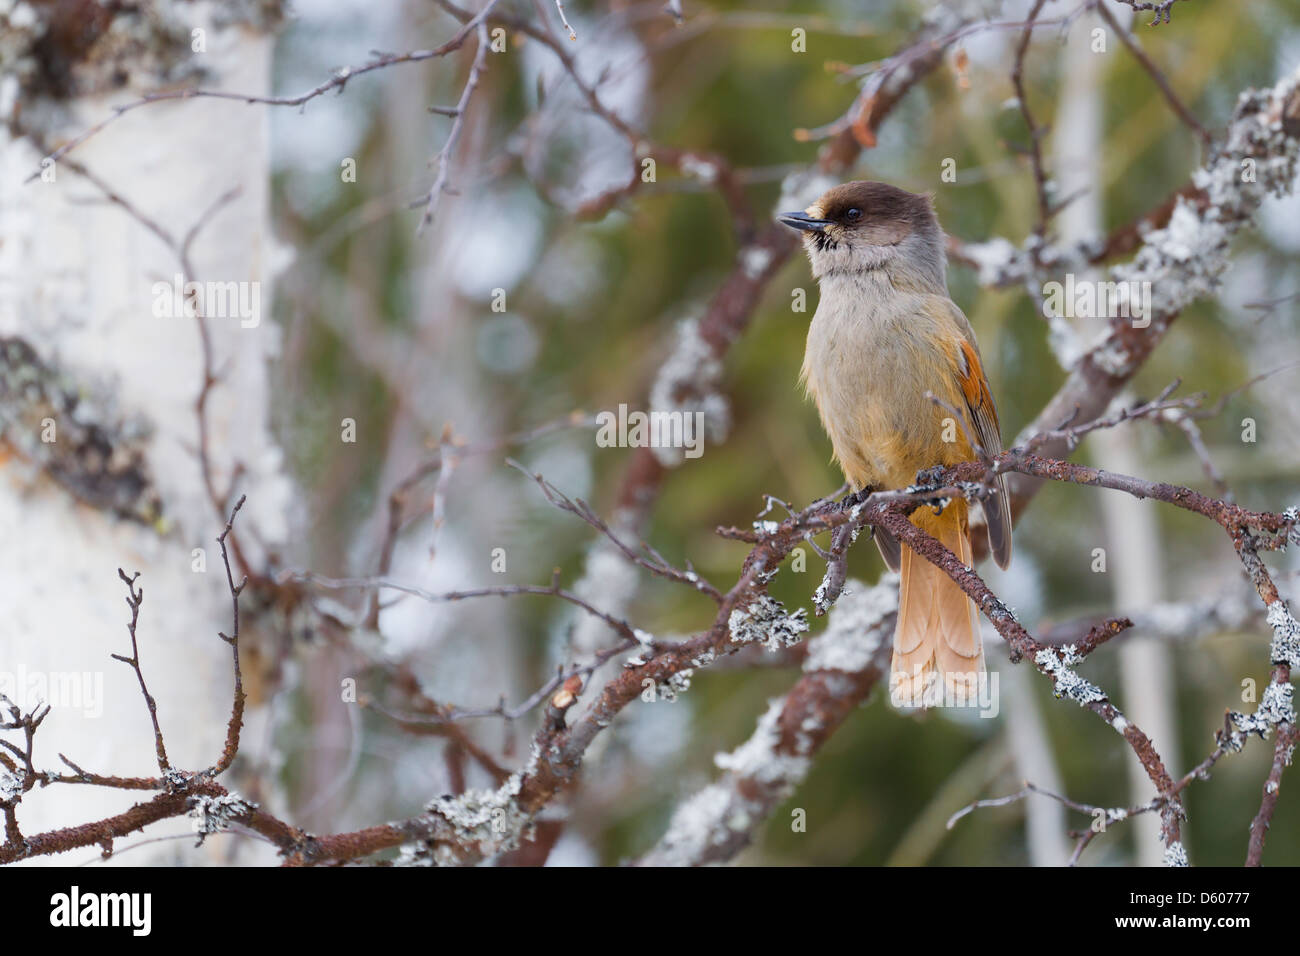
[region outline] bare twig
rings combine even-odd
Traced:
[[[38,168],[23,181],[30,182],[37,179],[50,162],[58,162],[72,151],[128,113],[157,103],[205,98],[275,106],[303,106],[310,101],[332,90],[341,93],[351,79],[364,74],[402,64],[416,63],[444,56],[460,48],[470,34],[478,27],[481,17],[473,17],[447,42],[436,48],[410,51],[402,54],[383,53],[360,65],[338,68],[331,78],[296,96],[267,96],[218,90],[188,89],[156,92],[114,107],[110,114],[45,156]],[[490,0],[485,10],[490,10],[497,0]]]
[[[1208,147],[1212,141],[1212,136],[1184,104],[1174,91],[1167,78],[1124,27],[1117,21],[1105,2],[1096,5],[1098,13],[1155,83],[1168,103],[1171,109],[1199,138],[1203,147]],[[1168,23],[1168,11],[1166,7],[1164,21]]]
[[[227,582],[232,604],[232,634],[219,633],[220,638],[231,647],[234,681],[232,710],[227,729],[226,743],[218,762],[208,771],[208,776],[215,778],[229,768],[238,751],[246,698],[243,688],[239,649],[240,623],[239,596],[249,581],[246,575],[236,586],[226,545],[227,538],[231,535],[235,519],[247,496],[241,496],[232,509],[224,529],[217,539],[220,545]]]
[[[1052,203],[1042,157],[1041,140],[1046,131],[1038,126],[1028,103],[1023,76],[1024,63],[1035,22],[1046,0],[1035,0],[1031,8],[1017,48],[1011,75],[1011,79],[1016,93],[1018,105],[1029,135],[1029,152],[1034,178],[1039,214],[1035,230],[1040,237],[1044,235],[1052,212]]]
[[[579,38],[567,19],[564,8],[563,0],[555,0],[556,8],[563,25],[568,34],[571,41],[575,41]]]
[[[143,590],[135,585],[139,577],[138,572],[130,577],[119,567],[118,575],[128,588],[127,603],[131,611],[131,619],[127,626],[131,640],[132,650],[130,657],[118,654],[110,654],[112,658],[130,666],[135,673],[150,716],[154,732],[156,756],[160,772],[165,774],[171,769],[158,719],[156,702],[149,690],[141,670],[137,634],[137,629],[140,608],[143,602]]]
[[[432,224],[443,193],[447,188],[451,156],[463,128],[465,114],[486,63],[489,42],[486,20],[497,0],[490,0],[473,22],[477,35],[477,47],[467,80],[455,108],[451,128],[444,143],[435,156],[433,162],[436,171],[433,185],[423,201],[424,210],[417,231],[420,235]]]

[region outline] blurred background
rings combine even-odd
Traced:
[[[661,369],[733,269],[744,243],[711,177],[659,164],[656,181],[612,197],[640,168],[630,140],[593,112],[553,49],[512,29],[505,54],[489,53],[458,134],[434,221],[417,235],[423,200],[454,119],[428,110],[458,102],[476,55],[473,39],[448,57],[377,70],[299,108],[258,106],[269,125],[270,211],[277,265],[270,319],[281,339],[268,373],[270,427],[295,490],[277,566],[342,578],[376,573],[393,489],[434,453],[558,427],[471,453],[416,485],[388,577],[436,592],[560,580],[663,640],[700,632],[712,622],[712,603],[677,584],[603,563],[592,528],[550,506],[508,455],[611,520],[643,506],[636,536],[725,589],[735,581],[748,547],[715,535],[717,525],[750,526],[770,494],[799,507],[840,487],[829,445],[796,380],[817,290],[801,253],[783,263],[721,363],[705,454],[664,468],[650,502],[620,501],[634,450],[598,447],[586,416],[621,405],[646,409]],[[1061,864],[1089,819],[1038,798],[971,813],[948,830],[947,818],[972,801],[1016,792],[1027,779],[1091,805],[1127,806],[1146,799],[1131,751],[1103,722],[1053,693],[1026,664],[1014,669],[989,629],[989,666],[1001,672],[1002,712],[990,721],[944,711],[900,716],[879,691],[831,738],[800,787],[737,859],[745,864]],[[502,2],[501,11],[551,30],[606,108],[651,143],[724,159],[763,229],[793,176],[816,161],[824,128],[847,112],[872,69],[929,29],[1025,19],[1029,3],[685,3],[680,26],[661,2],[575,1],[563,7],[577,39],[571,42],[550,3]],[[461,747],[436,734],[411,734],[378,710],[338,705],[338,684],[347,677],[398,712],[391,668],[408,668],[431,699],[468,709],[522,702],[559,667],[613,638],[546,596],[431,603],[387,592],[374,628],[280,634],[249,656],[269,717],[240,758],[285,796],[288,817],[308,829],[339,831],[416,813],[436,794],[494,783]],[[1179,509],[1055,483],[1042,490],[1017,527],[1013,567],[985,577],[1033,633],[1058,624],[1167,607],[1168,634],[1129,633],[1091,657],[1082,670],[1151,734],[1177,777],[1209,754],[1226,709],[1243,710],[1242,681],[1268,682],[1267,628],[1223,531]],[[1175,379],[1215,400],[1263,373],[1283,369],[1235,394],[1201,428],[1212,459],[1243,506],[1276,511],[1297,503],[1300,424],[1298,328],[1300,197],[1269,201],[1254,230],[1237,239],[1220,294],[1185,311],[1124,398],[1150,398]],[[1185,184],[1204,157],[1202,144],[1094,11],[1053,0],[1027,50],[1024,83],[1059,197],[1086,189],[1052,225],[1052,234],[1081,239],[1131,223]],[[844,178],[874,178],[932,195],[943,228],[960,242],[1024,241],[1038,219],[1026,126],[1009,75],[1020,29],[975,30],[904,96]],[[769,702],[799,678],[799,657],[745,655],[743,665],[700,669],[677,701],[630,705],[590,749],[548,863],[612,865],[652,848],[678,805],[718,775],[713,756],[744,744]],[[1220,130],[1243,88],[1271,85],[1300,65],[1300,8],[1290,1],[1177,3],[1168,25],[1108,3],[1206,129]],[[272,93],[292,96],[379,52],[437,46],[461,23],[435,1],[295,0],[274,33]],[[976,269],[952,263],[950,293],[975,325],[1008,445],[1066,378],[1033,289],[982,286]],[[1273,749],[1256,740],[1188,789],[1184,840],[1194,864],[1239,865]],[[1181,430],[1140,421],[1082,443],[1074,459],[1216,492]],[[513,720],[469,718],[459,725],[508,769],[525,762],[538,712]],[[1083,854],[1088,866],[1158,861],[1162,848],[1142,823],[1115,824]],[[1288,787],[1271,826],[1266,861],[1300,864],[1300,802]],[[771,590],[790,609],[809,606],[824,565],[810,554],[806,571],[779,574]],[[1233,627],[1200,628],[1197,607],[1220,598],[1242,608]],[[883,571],[877,551],[864,541],[851,552],[850,575],[871,582]],[[1294,592],[1295,555],[1270,556],[1284,590]],[[363,609],[366,595],[342,589],[319,597]],[[339,443],[341,419],[356,420],[356,443]],[[807,810],[807,832],[791,831],[791,809]],[[1107,573],[1094,573],[1094,548],[1107,548]],[[806,290],[807,312],[792,310],[796,289]]]
[[[489,63],[438,227],[417,239],[401,206],[427,178],[427,145],[447,122],[421,117],[420,104],[454,102],[469,62],[389,74],[306,112],[275,111],[276,219],[298,256],[281,281],[276,315],[287,327],[282,437],[313,514],[301,561],[327,573],[354,570],[400,462],[450,424],[469,440],[509,434],[581,411],[642,406],[681,320],[699,316],[738,254],[724,202],[697,182],[667,175],[594,222],[575,221],[575,208],[626,179],[631,151],[607,125],[584,111],[553,57],[525,40],[520,55]],[[776,210],[783,176],[813,160],[816,148],[791,134],[838,118],[856,94],[850,67],[890,57],[919,25],[928,5],[907,3],[777,5],[708,3],[677,28],[653,3],[565,6],[579,39],[571,48],[584,78],[604,77],[603,100],[656,142],[720,154],[742,173],[756,210]],[[879,694],[837,734],[794,799],[818,824],[798,834],[778,812],[746,863],[1028,863],[1023,805],[983,811],[946,833],[945,819],[971,799],[1013,792],[1025,776],[1004,721],[901,718]],[[644,537],[663,553],[727,586],[746,548],[716,537],[715,525],[748,525],[768,494],[802,505],[840,485],[815,413],[795,384],[816,288],[800,255],[769,285],[747,334],[731,348],[723,375],[731,425],[727,437],[669,474]],[[1036,217],[1025,127],[1007,73],[1019,31],[972,35],[965,70],[941,69],[908,95],[850,175],[933,192],[941,223],[956,238],[1023,240]],[[789,688],[795,669],[761,668],[699,674],[676,704],[630,707],[586,770],[558,859],[610,863],[642,852],[662,830],[674,805],[711,779],[713,754],[746,740],[767,699]],[[1149,398],[1176,378],[1213,398],[1297,357],[1295,300],[1255,307],[1297,293],[1300,199],[1271,202],[1257,232],[1239,243],[1220,299],[1191,308],[1137,379],[1134,394]],[[527,480],[490,455],[465,461],[447,486],[447,519],[436,560],[428,561],[428,527],[406,538],[398,576],[438,590],[491,585],[490,549],[508,548],[511,581],[545,583],[553,566],[577,579],[593,532],[548,506]],[[565,657],[571,615],[540,597],[502,608],[398,606],[383,618],[385,638],[409,650],[436,699],[489,703],[502,691],[516,700]],[[1241,88],[1270,84],[1300,62],[1300,12],[1285,2],[1237,8],[1189,3],[1171,25],[1133,27],[1180,97],[1211,130],[1226,120]],[[1114,40],[1095,68],[1101,140],[1076,145],[1087,154],[1048,156],[1049,163],[1097,163],[1102,228],[1130,222],[1184,183],[1200,157],[1198,140],[1170,111],[1138,64]],[[992,585],[1030,624],[1121,612],[1111,574],[1092,574],[1093,548],[1107,546],[1102,494],[1055,485],[1044,490],[1018,529],[1016,563]],[[982,291],[971,269],[952,267],[950,289],[978,332],[1008,440],[1030,421],[1063,380],[1035,301],[1024,290]],[[1213,458],[1244,505],[1273,508],[1294,500],[1300,414],[1294,370],[1253,386],[1204,427]],[[1240,708],[1241,679],[1267,680],[1259,622],[1254,627],[1173,644],[1166,660],[1178,738],[1164,743],[1177,774],[1208,753],[1225,707]],[[407,36],[442,37],[454,24],[434,6],[300,2],[277,47],[277,90],[306,89],[331,67],[354,60],[359,36],[386,50]],[[1094,805],[1126,805],[1130,753],[1095,718],[1052,700],[1048,683],[1033,676],[1003,690],[1029,696],[1064,792]],[[1212,782],[1189,790],[1188,850],[1200,864],[1238,864],[1271,751],[1260,745],[1221,764]],[[1158,537],[1160,599],[1189,601],[1233,588],[1241,574],[1220,529],[1173,509],[1146,505]],[[630,455],[578,430],[537,439],[515,453],[528,467],[609,515]],[[1085,45],[1096,21],[1085,18],[1069,31],[1041,30],[1027,60],[1027,89],[1041,122],[1051,127],[1067,90],[1068,40]],[[694,632],[708,622],[708,603],[671,583],[640,577],[628,617],[655,634]],[[1139,423],[1130,427],[1140,475],[1204,487],[1200,467],[1181,432]],[[367,726],[364,763],[409,762],[409,744],[379,722]],[[357,409],[361,453],[342,457],[322,439],[340,408]],[[1284,800],[1269,841],[1273,861],[1296,863],[1296,802]],[[814,558],[810,573],[780,575],[772,591],[791,608],[807,605],[821,568]],[[1100,839],[1085,859],[1098,864],[1134,859],[1132,831]],[[1116,654],[1099,653],[1087,669],[1104,688],[1120,686]],[[873,581],[882,568],[873,547],[855,548],[850,572]],[[356,155],[364,172],[357,187],[338,183],[338,155]],[[1010,3],[994,17],[1022,21],[1029,5]],[[793,28],[808,30],[808,53],[791,52]],[[791,312],[794,287],[808,290],[808,313]],[[1258,422],[1258,442],[1241,442],[1243,417]],[[509,312],[491,311],[494,288],[506,290]],[[367,806],[364,765],[350,797]],[[946,157],[956,159],[957,182],[940,181]],[[431,753],[423,789],[439,788]],[[504,733],[487,722],[485,743]]]

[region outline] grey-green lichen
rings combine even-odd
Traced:
[[[1100,689],[1074,672],[1073,667],[1082,661],[1074,645],[1067,645],[1059,649],[1051,648],[1044,648],[1035,653],[1035,661],[1041,669],[1053,678],[1055,697],[1066,697],[1083,706],[1089,703],[1105,700],[1107,696]]]
[[[1272,663],[1284,663],[1296,670],[1300,670],[1300,626],[1283,601],[1278,600],[1269,605],[1266,621],[1273,629],[1274,635],[1270,648],[1270,659]]]
[[[24,105],[24,124],[49,128],[64,113],[59,104],[82,96],[100,94],[124,87],[149,89],[168,84],[203,81],[205,74],[203,54],[194,50],[195,30],[221,29],[240,24],[265,32],[283,20],[284,0],[225,0],[211,5],[190,0],[140,0],[130,3],[109,3],[102,0],[62,0],[56,3],[33,0],[0,0],[0,75],[16,78]]]
[[[431,802],[426,809],[430,822],[448,826],[451,834],[439,836],[435,841],[420,841],[403,846],[396,861],[398,865],[458,865],[464,862],[467,848],[476,848],[476,858],[487,859],[514,849],[527,837],[532,824],[532,817],[520,807],[517,798],[522,789],[523,775],[515,772],[496,790],[469,789],[458,795],[446,794]]]
[[[731,642],[743,644],[757,643],[774,652],[781,648],[799,643],[802,634],[808,630],[809,626],[805,609],[801,608],[791,614],[786,611],[782,603],[767,595],[762,595],[748,605],[731,611],[728,622]]]
[[[148,432],[143,422],[118,419],[107,396],[93,398],[42,358],[25,340],[15,337],[0,337],[0,447],[37,469],[85,504],[124,518],[155,525],[161,514],[161,501],[146,467],[145,454]]]
[[[892,634],[892,617],[897,608],[899,575],[888,571],[874,588],[856,580],[849,580],[825,630],[811,641],[804,671],[835,670],[857,674],[867,669],[879,655],[883,644]]]
[[[234,823],[243,819],[257,809],[257,805],[234,794],[211,795],[207,794],[197,794],[188,798],[187,804],[192,825],[195,831],[201,836],[226,830]]]
[[[1235,752],[1241,750],[1247,735],[1254,734],[1264,739],[1273,726],[1283,723],[1296,723],[1296,717],[1293,701],[1293,688],[1290,682],[1282,683],[1271,683],[1266,687],[1256,711],[1252,714],[1230,712],[1229,717],[1235,729],[1227,742],[1227,747]]]
[[[0,803],[12,800],[22,794],[23,780],[18,774],[9,771],[0,765]]]

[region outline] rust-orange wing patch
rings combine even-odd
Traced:
[[[1000,449],[1000,435],[996,410],[988,384],[977,352],[971,343],[963,338],[959,344],[965,367],[959,370],[959,379],[967,404],[974,414],[979,439],[986,451],[991,451],[984,430],[980,426],[980,411],[987,410],[987,415],[993,427],[993,435],[999,438],[998,444]]]
[[[957,370],[958,380],[970,414],[976,437],[986,454],[992,458],[1002,451],[999,423],[995,404],[977,351],[972,342],[963,337],[960,343],[961,361]],[[985,503],[983,509],[985,515],[991,553],[1000,567],[1007,568],[1011,553],[1011,519],[1004,477],[998,475],[996,500]]]

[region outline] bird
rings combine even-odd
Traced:
[[[855,181],[836,185],[803,211],[780,213],[777,221],[800,232],[821,297],[809,326],[800,380],[815,404],[837,462],[855,495],[910,487],[927,470],[977,459],[976,442],[989,457],[1002,451],[998,414],[971,325],[947,289],[945,241],[930,195],[918,194],[881,182]],[[940,701],[939,694],[974,694],[984,678],[985,664],[976,607],[957,582],[879,526],[872,531],[885,563],[900,575],[899,606],[891,660],[890,697],[897,707],[921,707]],[[968,501],[957,497],[939,508],[924,502],[908,515],[910,522],[939,540],[968,567],[973,563]],[[1011,559],[1011,518],[1004,478],[998,475],[989,498],[982,500],[990,553],[1001,568]]]

